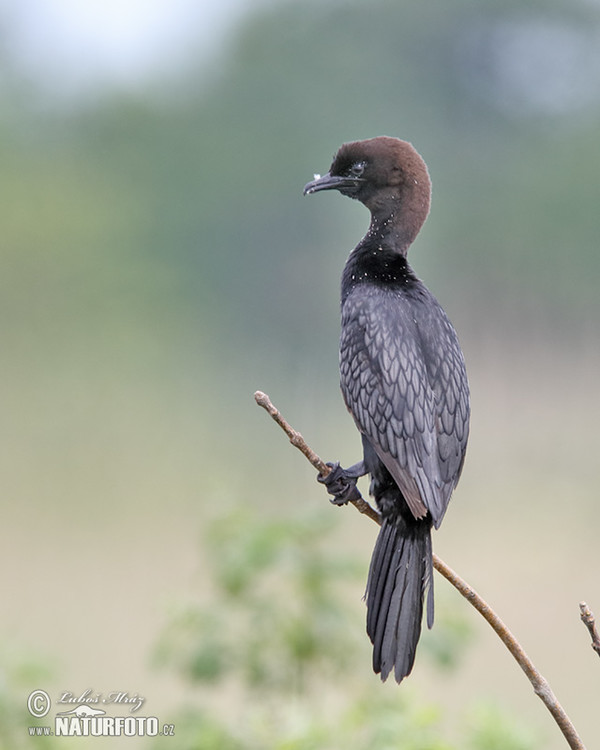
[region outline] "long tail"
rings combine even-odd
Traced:
[[[411,672],[420,635],[425,592],[429,588],[427,607],[427,624],[430,629],[433,623],[433,586],[430,524],[429,519],[408,524],[401,516],[384,520],[374,549],[369,572],[366,597],[367,605],[367,632],[373,644],[373,667],[375,672],[380,674],[384,682],[392,670],[398,683]]]

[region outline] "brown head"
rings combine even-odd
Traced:
[[[347,196],[360,201],[370,210],[372,218],[370,231],[395,240],[399,251],[404,252],[416,237],[427,217],[430,205],[431,185],[426,164],[410,143],[396,138],[381,136],[372,139],[347,143],[342,145],[335,156],[327,174],[307,184],[304,189],[305,195],[324,190],[336,190]]]

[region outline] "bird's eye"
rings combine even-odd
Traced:
[[[364,171],[366,164],[364,160],[359,162],[355,162],[350,169],[350,174],[355,177],[361,177]]]

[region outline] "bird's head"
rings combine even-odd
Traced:
[[[367,140],[350,142],[342,145],[335,156],[328,173],[309,182],[304,189],[304,195],[326,190],[336,190],[347,196],[360,201],[370,210],[374,219],[381,223],[393,220],[404,227],[412,241],[424,222],[429,212],[431,185],[427,168],[424,161],[410,143],[396,138],[381,136]]]

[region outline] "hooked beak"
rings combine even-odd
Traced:
[[[313,181],[308,183],[304,188],[303,195],[307,195],[325,190],[338,190],[346,195],[353,195],[364,180],[362,178],[354,177],[332,175],[328,173],[321,177],[316,177]]]

